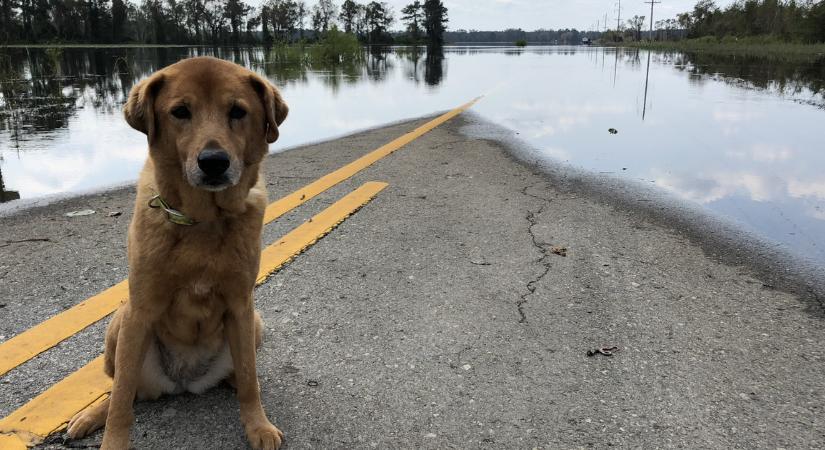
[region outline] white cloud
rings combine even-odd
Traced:
[[[788,146],[773,146],[765,144],[757,144],[746,150],[728,151],[727,155],[737,159],[750,160],[755,162],[770,163],[780,162],[789,160],[793,157],[794,153]]]
[[[779,179],[749,172],[717,172],[708,174],[698,174],[694,176],[664,174],[654,177],[657,185],[676,194],[682,198],[702,204],[714,202],[730,196],[738,192],[745,192],[751,200],[759,202],[772,200],[785,196],[787,183]]]
[[[788,191],[791,196],[796,198],[811,197],[825,200],[825,180],[807,181],[791,180],[788,184]]]

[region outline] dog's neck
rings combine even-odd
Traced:
[[[177,165],[153,161],[155,168],[155,186],[160,196],[172,207],[180,211],[188,217],[198,223],[210,222],[221,219],[230,219],[246,212],[248,206],[247,199],[258,178],[259,164],[244,167],[244,172],[238,184],[216,192],[207,191],[192,186],[182,178],[181,168]]]

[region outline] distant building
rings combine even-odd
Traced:
[[[581,41],[582,45],[591,45],[591,39],[587,37],[583,37]]]

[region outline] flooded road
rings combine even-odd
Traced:
[[[756,60],[644,52],[631,49],[573,47],[446,47],[443,54],[427,54],[423,49],[397,48],[368,55],[360,62],[334,66],[286,59],[263,49],[152,48],[144,49],[2,49],[0,57],[0,202],[84,191],[134,180],[145,157],[145,136],[127,127],[119,111],[133,83],[150,73],[183,57],[207,54],[233,60],[263,74],[280,87],[292,110],[273,151],[454,107],[482,94],[484,98],[473,111],[510,129],[550,158],[602,175],[623,177],[691,202],[785,246],[804,257],[825,266],[825,154],[822,150],[825,118],[825,63],[786,65]]]

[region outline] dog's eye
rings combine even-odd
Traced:
[[[236,105],[231,108],[231,109],[229,113],[229,117],[232,119],[241,119],[247,115],[246,111],[242,108]]]
[[[179,119],[191,119],[191,113],[187,107],[183,105],[180,105],[171,110],[171,114],[175,117]]]

